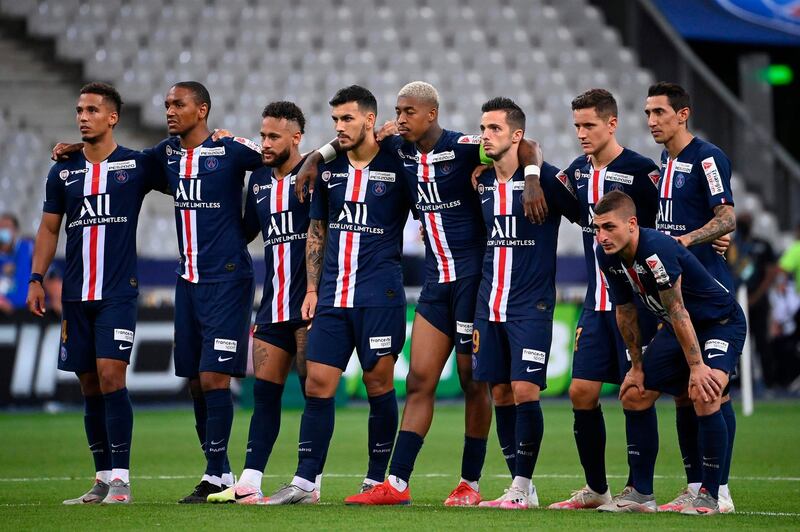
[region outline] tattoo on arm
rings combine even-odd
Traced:
[[[630,355],[632,365],[639,367],[642,361],[641,340],[641,332],[638,323],[638,318],[636,306],[632,302],[616,306],[616,318],[619,329]]]
[[[308,290],[317,289],[321,274],[323,261],[326,232],[325,222],[321,220],[317,220],[311,219],[309,227],[306,246],[307,289]]]
[[[714,208],[714,217],[702,227],[685,235],[689,241],[689,246],[712,242],[716,239],[735,230],[736,224],[733,205],[719,205]]]
[[[689,367],[693,366],[703,364],[702,355],[696,333],[687,310],[684,305],[680,289],[680,278],[674,287],[660,292],[660,297],[662,304],[669,314],[672,325],[679,343],[681,346]]]

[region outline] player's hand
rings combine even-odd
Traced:
[[[708,365],[701,363],[691,367],[689,383],[689,397],[694,401],[699,397],[702,401],[707,403],[712,402],[720,397],[723,388],[717,377]]]
[[[489,165],[480,164],[476,166],[471,175],[471,183],[474,190],[477,190],[478,184],[478,178],[485,170],[489,168]]]
[[[712,246],[715,252],[720,255],[724,256],[731,243],[731,238],[730,234],[726,234],[716,239],[712,242]]]
[[[622,399],[628,389],[632,388],[637,390],[640,396],[643,396],[645,392],[644,381],[644,371],[640,368],[632,367],[626,374],[622,384],[621,384],[619,392],[619,399]]]
[[[420,240],[424,241],[425,237],[425,227],[423,223],[420,223],[419,230],[419,232]]]
[[[80,143],[71,144],[67,143],[58,143],[53,147],[51,155],[51,159],[55,161],[61,161],[69,159],[69,154],[80,150],[84,147],[82,142]]]
[[[312,320],[314,316],[317,304],[318,299],[318,295],[315,289],[307,292],[303,301],[301,308],[301,315],[303,320]],[[309,330],[311,326],[309,323]]]
[[[26,304],[31,313],[39,317],[43,316],[45,312],[45,293],[41,284],[37,282],[30,282],[28,286],[28,293],[26,301]]]
[[[318,173],[318,164],[322,161],[322,157],[317,150],[307,156],[296,176],[295,193],[300,203],[304,203],[304,198],[306,194],[306,184],[309,197],[313,193],[316,177]]]
[[[398,130],[396,122],[392,121],[386,121],[383,125],[379,130],[375,132],[375,139],[379,142],[390,136],[397,134]]]
[[[525,177],[525,186],[522,195],[522,199],[525,215],[530,222],[538,224],[544,224],[548,214],[548,209],[543,190],[539,178],[531,178]]]
[[[225,129],[214,129],[212,136],[212,141],[216,142],[223,138],[229,138],[235,136],[229,130]]]

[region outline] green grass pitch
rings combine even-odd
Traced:
[[[800,406],[796,402],[758,403],[756,415],[747,419],[739,415],[731,488],[738,514],[708,517],[672,515],[624,515],[538,510],[518,512],[471,508],[445,508],[440,504],[459,479],[463,425],[463,406],[443,403],[437,407],[433,426],[417,463],[411,486],[414,503],[411,507],[368,508],[344,507],[342,498],[357,491],[366,467],[366,407],[357,406],[339,409],[320,504],[315,507],[242,507],[234,505],[177,506],[176,500],[190,491],[202,472],[204,463],[195,438],[191,409],[165,411],[140,409],[136,412],[132,464],[133,505],[126,507],[64,507],[60,500],[79,495],[89,487],[93,469],[83,433],[81,414],[0,414],[0,530],[45,530],[56,529],[111,530],[123,529],[244,530],[255,526],[275,530],[404,530],[554,528],[650,528],[679,530],[714,527],[729,529],[800,529]],[[561,400],[544,401],[545,435],[534,479],[542,506],[561,499],[584,483],[571,431],[572,417],[569,404]],[[659,401],[660,446],[655,487],[658,502],[670,500],[685,483],[676,441],[672,401]],[[284,411],[282,430],[264,477],[263,488],[266,494],[291,478],[296,462],[296,448],[300,411]],[[620,489],[626,477],[624,427],[620,406],[610,399],[604,404],[608,436],[607,462],[612,491]],[[481,490],[485,497],[497,497],[511,481],[492,431]],[[238,410],[229,455],[237,475],[241,470],[250,411]]]

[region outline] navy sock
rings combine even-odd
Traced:
[[[106,429],[111,450],[111,463],[113,469],[129,469],[133,422],[133,412],[127,388],[123,388],[114,392],[103,395],[106,415]]]
[[[630,467],[633,478],[633,486],[640,494],[649,495],[653,493],[653,481],[654,471],[658,450],[658,436],[657,417],[655,407],[651,407],[643,411],[624,410],[626,422],[627,449]]]
[[[728,401],[721,404],[721,411],[726,423],[728,437],[728,441],[726,459],[721,471],[720,485],[724,485],[728,484],[734,444],[736,429],[736,418],[733,406],[732,401]]]
[[[697,416],[698,421],[700,440],[700,447],[702,455],[702,485],[714,498],[718,497],[721,474],[721,470],[726,461],[728,442],[727,428],[723,414],[719,410],[713,414],[705,416]]]
[[[226,472],[227,452],[228,441],[230,436],[233,419],[233,403],[230,389],[217,389],[204,392],[207,411],[206,438],[206,444],[205,453],[207,461],[206,475],[219,476]]]
[[[108,471],[112,469],[112,463],[106,427],[105,405],[105,401],[102,395],[84,397],[85,408],[84,423],[87,440],[93,459],[95,466],[95,471]]]
[[[697,417],[693,406],[676,406],[676,421],[678,440],[688,483],[696,483],[701,482],[702,476],[700,453],[698,446],[698,426]]]
[[[306,387],[305,389],[307,377],[298,375],[298,379],[302,394],[305,400],[307,398],[306,391]],[[319,469],[318,474],[322,474],[324,469],[325,464],[327,459],[327,449],[321,460]]]
[[[201,450],[205,455],[206,443],[206,435],[207,411],[205,397],[201,395],[198,397],[193,397],[193,405],[195,420],[195,427],[199,442],[200,442]]]
[[[580,460],[584,470],[587,484],[594,491],[603,494],[608,489],[605,466],[606,433],[603,412],[599,405],[593,410],[573,410],[574,416],[574,435]]]
[[[265,468],[280,430],[281,416],[281,399],[284,387],[283,385],[259,379],[255,380],[253,391],[254,399],[254,408],[250,423],[248,441],[244,468],[263,472]]]
[[[420,451],[424,441],[423,437],[414,432],[401,430],[398,435],[390,467],[390,474],[395,476],[403,481],[408,482],[414,467],[415,461]]]
[[[512,478],[515,470],[515,460],[516,454],[515,437],[516,405],[509,405],[507,406],[495,406],[496,430],[502,453]]]
[[[384,481],[386,470],[389,463],[398,425],[398,409],[395,390],[394,389],[384,394],[373,397],[368,397],[370,408],[368,424],[369,467],[366,477],[379,483]]]
[[[333,434],[335,417],[335,398],[325,398],[307,397],[304,411],[301,418],[298,451],[298,467],[295,475],[311,482],[315,482],[316,476],[321,470],[321,461],[326,454]]]
[[[472,437],[465,435],[464,440],[464,447],[462,457],[461,477],[468,481],[477,482],[480,478],[486,455],[487,441],[486,439]]]
[[[532,478],[540,448],[544,429],[543,417],[539,401],[531,401],[516,405],[516,427],[515,431],[517,444],[515,466],[515,476],[527,478]]]

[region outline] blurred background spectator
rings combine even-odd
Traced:
[[[31,263],[33,251],[33,240],[22,238],[19,232],[19,223],[17,217],[9,213],[0,214],[0,313],[10,314],[16,309],[24,308],[27,295],[28,282],[31,272]]]

